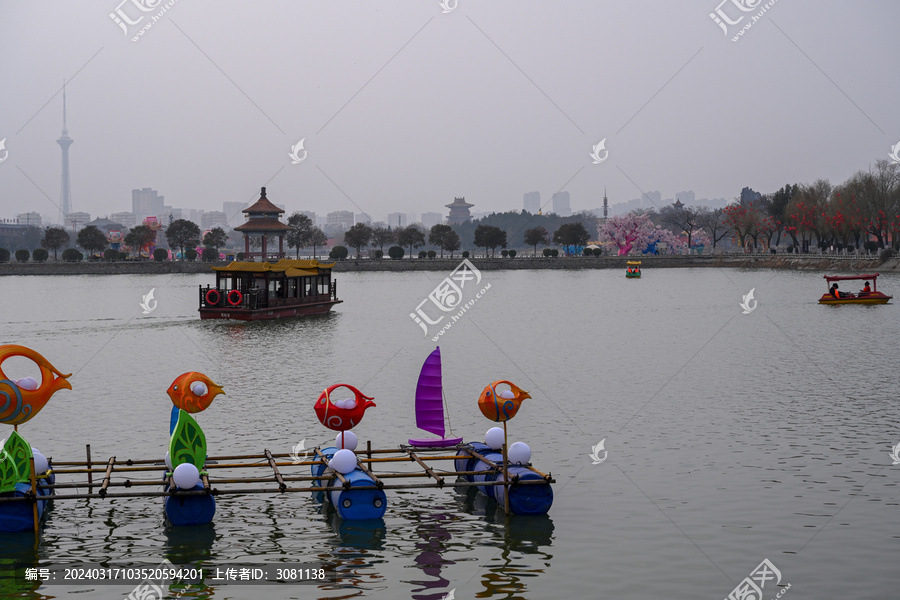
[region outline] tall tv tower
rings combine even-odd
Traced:
[[[603,207],[603,215],[604,223],[605,223],[608,217],[608,200],[606,192],[606,188],[604,188]]]
[[[63,127],[61,137],[56,141],[60,145],[62,152],[62,163],[60,205],[64,222],[67,215],[72,212],[69,167],[69,148],[74,141],[68,134],[66,119],[66,105],[65,82],[64,80],[63,97]]]

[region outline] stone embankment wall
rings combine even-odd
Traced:
[[[728,268],[765,268],[838,272],[878,271],[887,272],[900,270],[900,259],[892,258],[882,263],[877,259],[861,259],[815,255],[712,255],[708,256],[639,256],[643,269],[703,267]],[[0,264],[0,275],[85,275],[197,273],[212,273],[210,266],[228,263],[172,262],[92,262],[70,263],[49,261],[44,263],[22,263],[12,262]],[[519,256],[515,258],[471,258],[472,263],[480,270],[521,269],[624,269],[627,257],[581,257],[535,258]],[[387,260],[351,259],[336,262],[334,272],[367,271],[452,271],[463,259],[453,258]]]

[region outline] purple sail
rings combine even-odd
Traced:
[[[426,359],[420,373],[416,389],[415,401],[416,423],[419,428],[442,437],[445,433],[442,391],[442,378],[440,350],[438,346]]]

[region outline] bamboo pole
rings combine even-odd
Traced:
[[[86,464],[88,471],[88,485],[89,493],[93,492],[92,491],[92,472],[90,471],[91,467],[91,448],[90,444],[86,444]]]
[[[176,489],[144,492],[138,491],[117,493],[109,492],[102,496],[98,493],[90,494],[60,494],[54,495],[54,500],[84,499],[105,499],[122,498],[208,495],[218,496],[246,494],[270,494],[275,492],[270,486],[265,488],[233,489],[211,489],[209,493],[204,490],[180,490]],[[381,489],[388,490],[440,488],[436,481],[428,481],[421,483],[402,483],[394,484],[384,483]],[[284,493],[304,493],[338,491],[346,489],[342,486],[315,487],[285,488]],[[464,487],[491,486],[503,485],[503,481],[478,482],[456,481],[453,486]],[[31,496],[1,497],[0,502],[32,501]],[[521,480],[515,485],[546,485],[544,480]],[[380,488],[376,485],[354,486],[352,490],[376,490]],[[388,474],[382,474],[380,478],[385,479]],[[163,484],[170,485],[169,479]],[[425,476],[424,472],[418,476]]]
[[[418,457],[410,448],[406,450],[409,455],[411,459],[415,460],[425,470],[428,475],[436,480],[438,484],[438,487],[443,487],[444,483],[443,478],[436,475],[433,470]]]
[[[283,480],[281,475],[271,454],[268,449],[265,449],[264,452],[274,473],[275,478],[278,484],[280,490],[283,491],[287,487]]]
[[[371,470],[364,465],[363,462],[359,462],[358,467],[371,478],[380,490],[383,486],[383,482],[371,472]]]
[[[34,501],[33,506],[34,532],[36,536],[39,534],[39,529],[40,523],[38,505],[37,486],[35,470],[35,464],[33,454],[29,459],[30,469],[30,476],[31,492]]]
[[[507,423],[504,419],[503,423],[504,441],[502,448],[503,464],[502,472],[504,483],[504,509],[507,517],[510,515],[509,496],[508,459]]]
[[[105,476],[100,488],[99,493],[101,497],[105,495],[110,482],[111,475],[114,465],[116,461],[116,457],[114,456],[109,459],[106,470]]]

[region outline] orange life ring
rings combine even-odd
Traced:
[[[228,293],[227,299],[229,304],[233,306],[237,306],[241,304],[243,299],[242,293],[238,290],[233,290]],[[235,293],[238,296],[236,301],[232,299],[232,298]]]
[[[205,299],[208,305],[216,305],[220,302],[221,298],[220,292],[216,289],[209,289],[205,295]],[[215,300],[211,299],[212,294],[213,296],[214,294]]]

